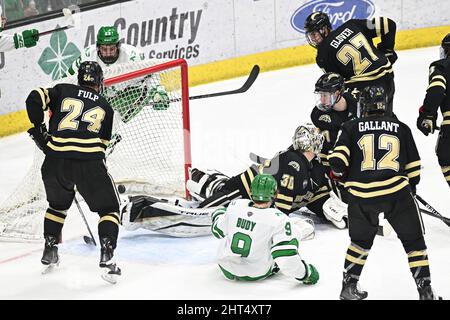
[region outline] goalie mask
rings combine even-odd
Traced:
[[[277,183],[275,179],[272,175],[266,174],[258,174],[254,179],[251,184],[250,189],[251,197],[253,201],[258,202],[268,202],[274,199],[277,189]]]
[[[86,61],[81,63],[78,72],[78,84],[91,87],[97,87],[98,91],[99,92],[103,90],[103,81],[104,81],[102,68],[97,62],[93,61]]]
[[[315,106],[320,110],[326,112],[330,111],[334,106],[341,98],[344,91],[344,80],[342,76],[336,73],[329,72],[322,75],[317,81],[315,85],[315,94],[316,102]]]
[[[293,146],[294,150],[297,150],[302,152],[306,152],[308,151],[317,154],[321,151],[323,144],[324,140],[324,136],[320,132],[318,128],[309,123],[308,124],[302,125],[297,128],[293,137]]]
[[[104,26],[99,29],[97,36],[97,43],[96,41],[97,49],[97,53],[99,58],[106,64],[113,64],[118,60],[120,52],[120,48],[119,35],[115,26]]]

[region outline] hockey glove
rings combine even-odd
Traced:
[[[342,179],[343,175],[342,173],[337,173],[332,170],[330,170],[329,175],[330,179],[335,182],[336,182],[336,183]]]
[[[303,264],[305,265],[306,271],[305,277],[301,279],[296,279],[303,282],[301,283],[308,285],[312,285],[317,283],[319,279],[319,274],[317,270],[312,264],[309,264],[305,263],[302,259]]]
[[[396,53],[393,49],[387,49],[382,46],[382,43],[381,43],[379,44],[378,44],[377,48],[385,54],[386,58],[390,61],[391,65],[392,65],[397,61],[398,57]]]
[[[13,37],[15,48],[18,49],[24,47],[28,48],[36,46],[37,43],[39,39],[39,33],[37,29],[31,29],[29,30],[24,30],[21,34],[19,33],[15,33]]]
[[[151,89],[149,94],[153,103],[153,109],[156,110],[167,110],[169,106],[169,97],[166,91],[163,86],[159,85]]]
[[[417,128],[427,137],[429,133],[433,134],[436,127],[436,123],[437,115],[433,115],[424,110],[423,105],[419,110],[419,116],[417,120]]]
[[[50,135],[47,131],[47,129],[44,123],[40,124],[31,128],[27,131],[39,149],[43,151],[50,137]]]

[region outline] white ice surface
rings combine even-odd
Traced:
[[[260,282],[236,283],[225,280],[214,262],[217,242],[211,237],[177,239],[142,231],[127,232],[121,229],[116,257],[124,273],[117,284],[111,285],[101,280],[98,265],[99,249],[85,245],[81,236],[87,232],[77,211],[71,210],[64,229],[64,242],[60,247],[62,261],[59,270],[44,276],[40,274],[42,244],[18,243],[0,243],[0,299],[337,299],[340,291],[344,259],[349,241],[348,232],[319,224],[315,239],[300,244],[302,258],[317,266],[321,279],[317,285],[308,287],[281,275]],[[295,127],[308,120],[314,101],[313,93],[314,83],[321,73],[315,64],[261,74],[251,89],[246,94],[191,101],[192,150],[194,166],[221,170],[230,175],[238,173],[250,164],[249,151],[265,156],[270,156],[289,145]],[[400,119],[411,126],[422,158],[423,170],[418,192],[440,212],[448,217],[450,191],[441,174],[434,151],[436,137],[424,137],[415,127],[418,107],[422,104],[427,84],[428,66],[438,55],[438,49],[434,47],[400,52],[395,68],[396,85],[395,110]],[[361,277],[361,286],[369,292],[369,299],[417,299],[418,295],[408,267],[407,257],[398,239],[393,236],[388,238],[377,237]],[[32,163],[33,142],[23,133],[0,139],[0,203],[12,192]],[[450,262],[450,228],[436,218],[424,216],[432,282],[436,291],[445,297],[450,297],[450,278],[448,273]],[[191,90],[191,95],[235,88],[245,81],[241,78],[198,87]],[[92,227],[96,225],[97,217],[82,204]]]

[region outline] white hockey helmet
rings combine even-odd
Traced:
[[[321,151],[323,144],[324,140],[324,136],[321,134],[319,129],[310,123],[306,123],[306,124],[299,126],[295,131],[293,138],[292,137],[293,142],[293,146],[294,150],[298,150],[302,152],[309,151],[315,153],[313,154],[317,154]]]

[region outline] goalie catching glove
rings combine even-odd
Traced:
[[[167,110],[169,107],[169,97],[166,91],[163,86],[159,85],[157,86],[152,88],[149,93],[149,96],[152,102],[152,106],[154,110]]]
[[[43,151],[46,145],[50,138],[50,136],[44,123],[41,124],[33,127],[27,130],[27,131],[39,149]]]

